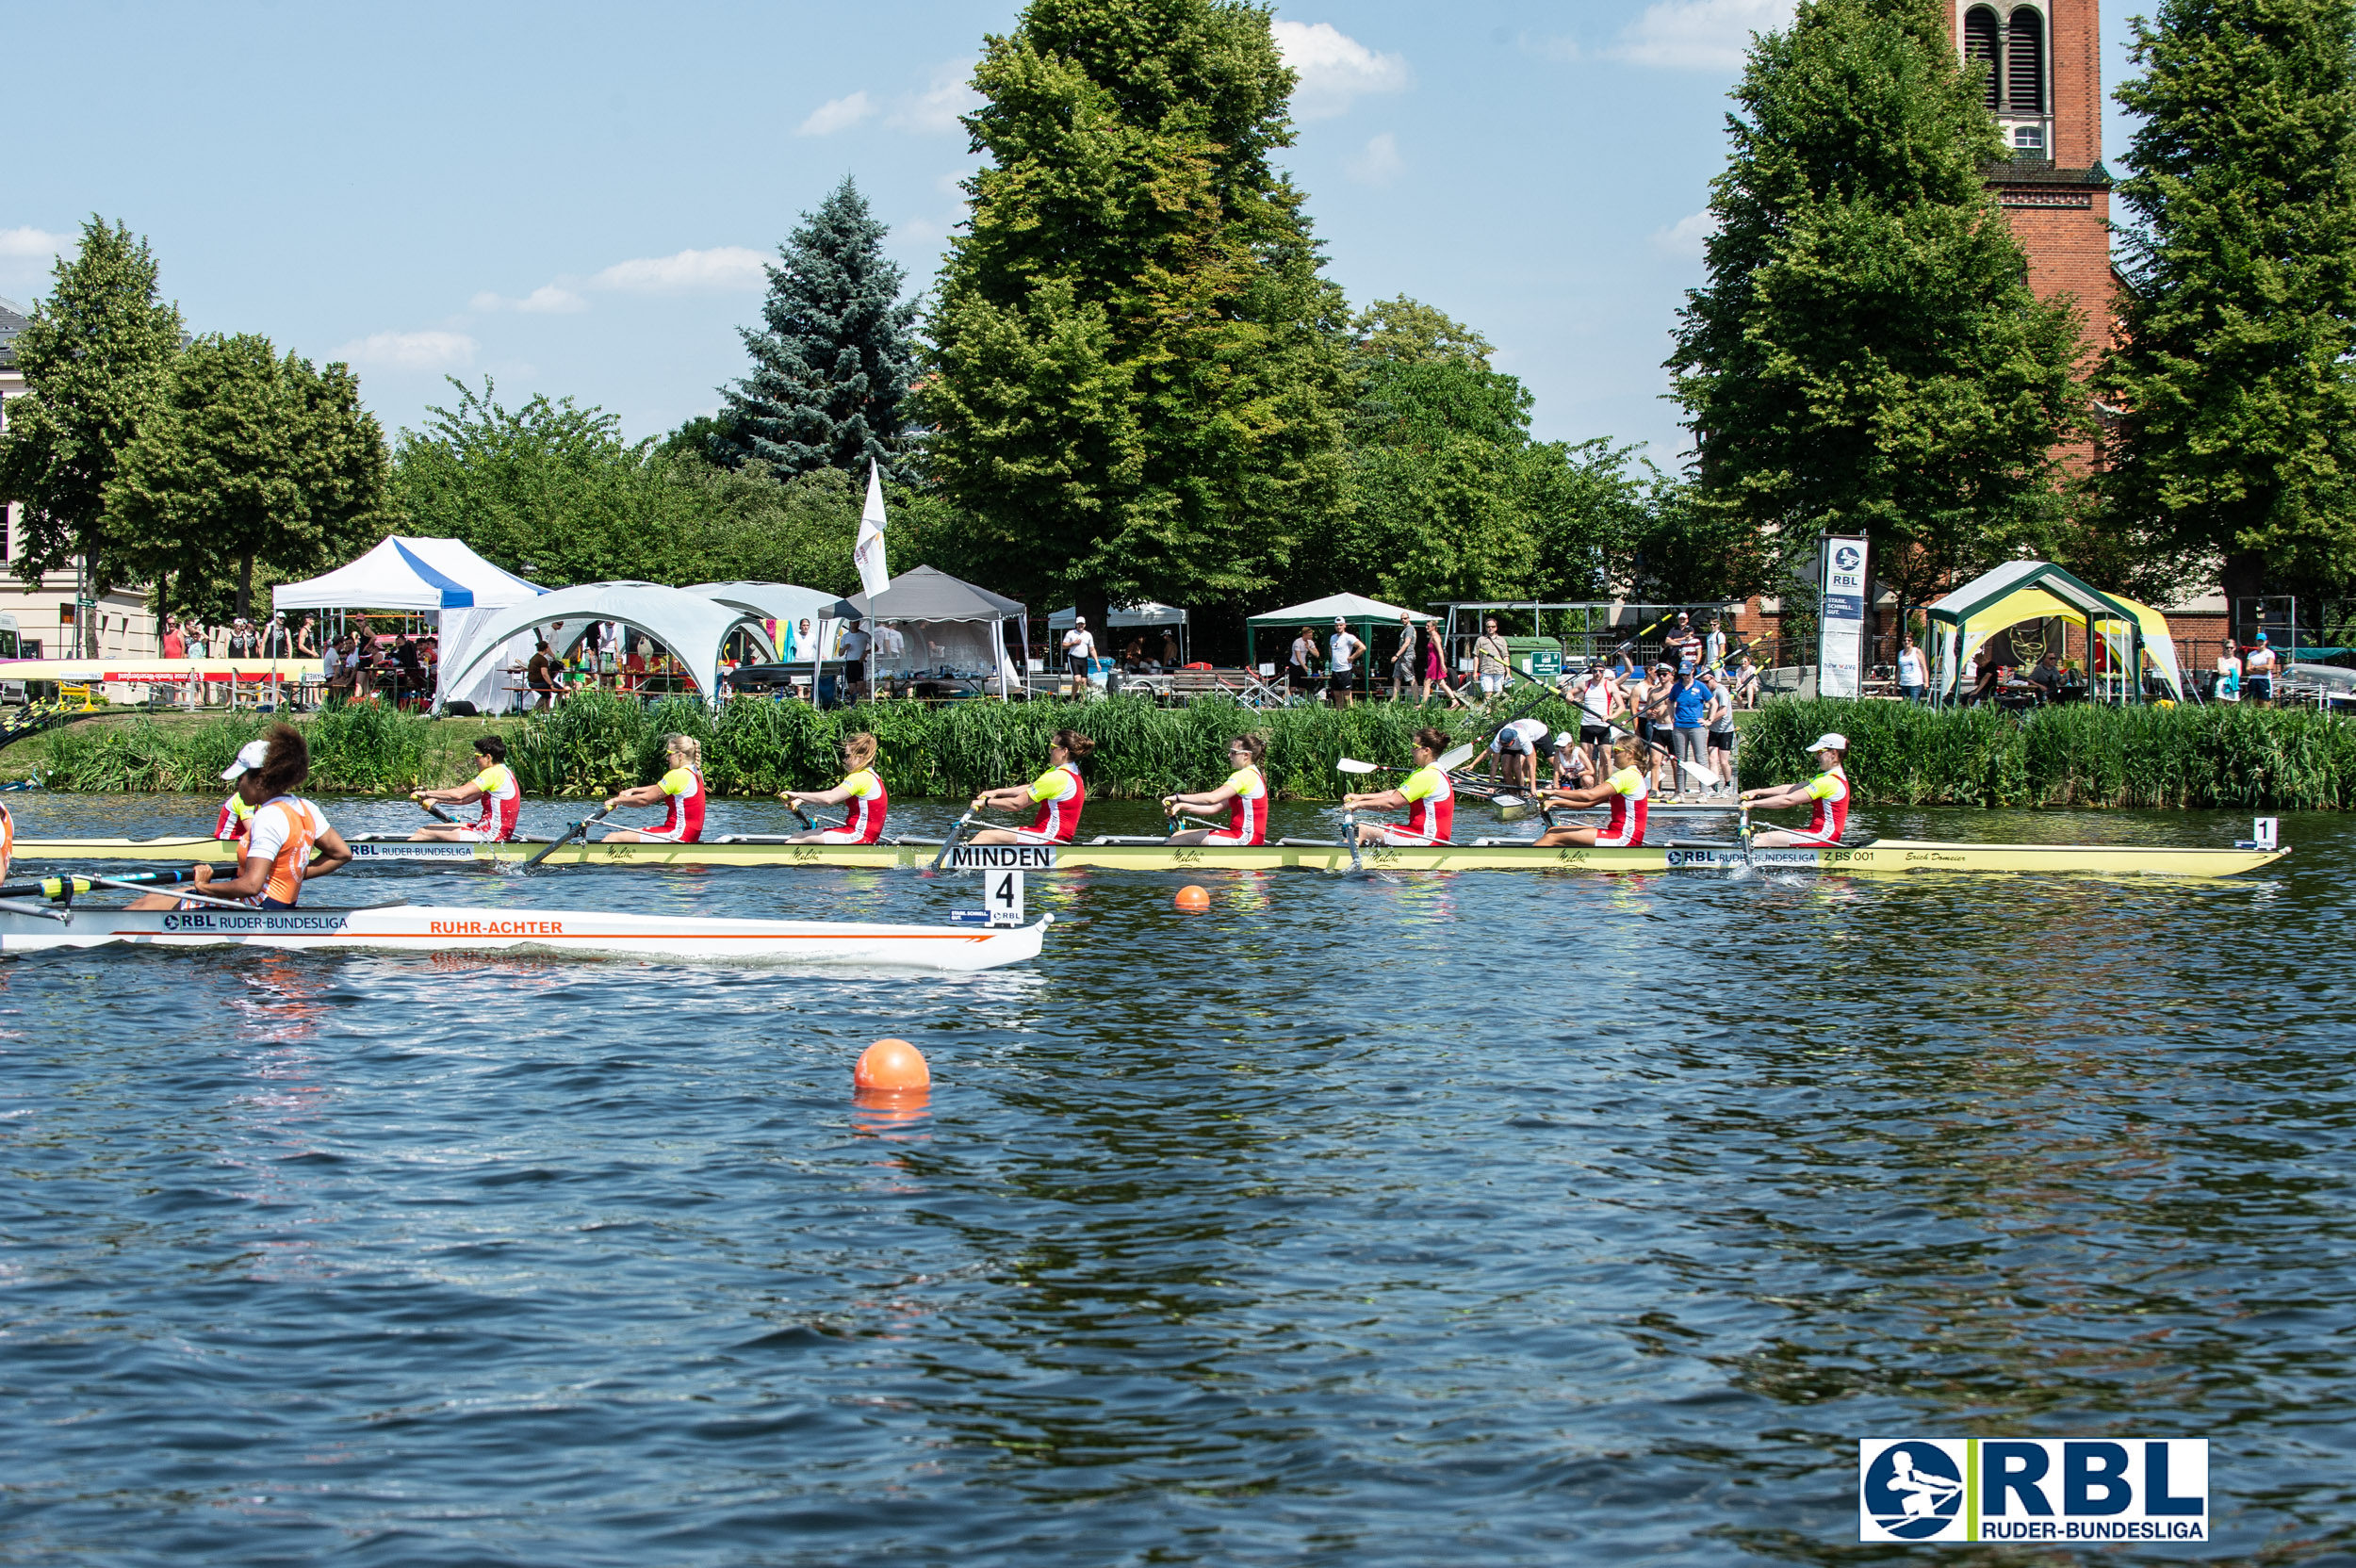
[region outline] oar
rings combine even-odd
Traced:
[[[1464,765],[1474,754],[1477,743],[1467,743],[1443,753],[1433,763],[1445,772],[1452,772]],[[1337,771],[1356,775],[1368,775],[1380,772],[1403,772],[1409,770],[1402,766],[1375,764],[1345,757],[1336,761]]]
[[[191,890],[185,890],[179,895],[182,899],[216,906],[238,910],[249,910],[254,906],[248,904]],[[86,879],[93,886],[126,889],[136,890],[155,885],[145,880],[136,881],[92,874]]]
[[[557,850],[582,834],[590,827],[605,820],[613,808],[607,807],[575,824],[563,834],[542,847],[519,865],[518,871],[527,871],[540,864]]]
[[[793,803],[790,792],[780,792],[777,798],[787,802],[789,809],[806,830],[814,830],[814,823],[798,806]]]
[[[22,898],[70,899],[74,893],[90,891],[102,881],[117,886],[148,888],[195,882],[196,878],[192,867],[178,870],[136,874],[122,878],[74,877],[51,877],[26,881],[0,884],[0,898]]]
[[[941,870],[957,843],[962,830],[973,822],[970,814],[961,814],[952,825],[930,869],[935,872]]]
[[[1346,808],[1343,813],[1343,825],[1350,858],[1350,871],[1351,874],[1365,874],[1354,809]]]
[[[414,795],[410,797],[424,810],[445,823],[455,825],[457,821],[446,813],[437,803]]]

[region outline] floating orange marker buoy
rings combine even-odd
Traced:
[[[855,1086],[859,1089],[892,1091],[922,1090],[929,1087],[929,1070],[922,1052],[906,1040],[890,1037],[876,1040],[859,1056],[854,1072]]]
[[[1174,903],[1178,908],[1189,911],[1199,911],[1207,910],[1210,905],[1210,896],[1207,889],[1198,885],[1189,885],[1180,889],[1175,895]]]

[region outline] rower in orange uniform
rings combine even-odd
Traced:
[[[1038,810],[1028,829],[990,828],[975,833],[966,841],[976,844],[1072,843],[1076,837],[1087,794],[1078,765],[1094,748],[1094,741],[1070,728],[1056,730],[1048,749],[1050,768],[1029,786],[1013,786],[977,795],[970,804],[969,810],[1017,809],[1035,803]]]
[[[783,792],[779,797],[797,809],[808,805],[845,805],[847,812],[844,824],[788,838],[787,842],[834,844],[872,844],[880,841],[889,807],[887,790],[874,768],[878,742],[872,733],[857,732],[846,737],[842,746],[846,777],[833,789],[815,792]]]
[[[265,734],[261,765],[244,771],[238,780],[238,793],[252,810],[244,856],[235,877],[219,877],[208,864],[194,867],[196,889],[214,898],[238,901],[265,910],[297,908],[305,881],[329,874],[350,862],[352,852],[314,803],[290,793],[308,777],[308,752],[302,736],[287,725],[276,724]],[[206,906],[155,893],[133,902],[131,909],[197,908]]]

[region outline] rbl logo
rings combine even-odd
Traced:
[[[2202,1542],[2208,1539],[2208,1445],[2205,1439],[1862,1439],[1859,1444],[1859,1540],[1873,1542]]]

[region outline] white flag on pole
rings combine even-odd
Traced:
[[[863,592],[871,596],[882,591],[889,580],[884,532],[886,518],[878,468],[871,457],[869,484],[854,551],[854,558]]]

